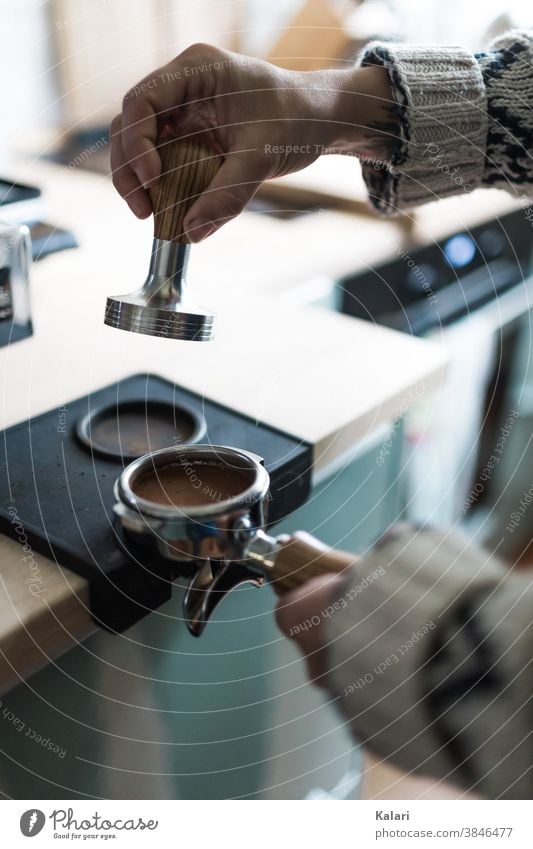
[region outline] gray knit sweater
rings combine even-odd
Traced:
[[[371,44],[360,59],[363,65],[380,64],[387,68],[400,125],[400,136],[390,164],[368,163],[362,167],[372,203],[384,214],[393,214],[421,203],[472,190],[481,186],[498,186],[523,196],[533,195],[533,32],[514,31],[498,39],[487,53],[474,55],[459,47],[436,48],[382,43]]]
[[[406,769],[447,780],[488,798],[533,798],[533,582],[529,574],[509,571],[490,554],[472,546],[456,534],[402,527],[394,530],[363,559],[343,593],[335,615],[326,620],[329,661],[328,683],[332,696],[357,738],[379,755]],[[373,43],[361,59],[364,64],[380,62],[389,69],[402,132],[392,162],[385,168],[363,167],[372,201],[379,210],[387,214],[429,200],[483,186],[498,186],[525,194],[533,193],[533,35],[516,31],[499,40],[490,51],[477,57],[459,48],[425,48]]]

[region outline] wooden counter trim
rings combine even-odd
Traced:
[[[21,546],[16,541],[0,536],[0,691],[0,696],[94,633],[98,629],[91,618],[89,610],[89,588],[86,580],[66,569],[61,569],[55,563],[36,553],[32,557],[42,579],[42,592],[37,596],[29,590],[21,559]]]

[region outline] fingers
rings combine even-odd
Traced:
[[[227,153],[224,163],[205,192],[197,199],[189,211],[184,222],[185,231],[191,242],[198,242],[210,235],[241,213],[257,191],[261,184],[268,176],[268,164],[258,159],[256,150]]]
[[[122,110],[122,147],[126,158],[139,183],[145,188],[160,176],[161,161],[156,147],[160,125],[170,116],[170,112],[182,104],[185,91],[185,84],[179,66],[179,57],[167,65],[159,69],[132,88],[123,99]]]
[[[111,166],[114,186],[127,203],[136,216],[143,219],[149,216],[152,210],[151,203],[148,193],[142,186],[137,176],[131,167],[125,156],[122,143],[122,116],[118,115],[113,120],[111,127]]]
[[[296,590],[283,596],[276,610],[276,622],[284,634],[295,641],[306,660],[310,679],[321,686],[325,686],[325,677],[328,671],[327,652],[323,613],[337,596],[341,595],[346,578],[333,575],[324,575],[310,580]]]

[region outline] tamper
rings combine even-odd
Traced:
[[[105,324],[118,329],[177,340],[196,341],[209,341],[213,334],[214,317],[195,304],[186,290],[186,273],[191,246],[182,228],[185,216],[197,197],[204,192],[222,164],[223,158],[196,144],[169,139],[161,143],[159,148],[162,164],[161,178],[150,192],[154,213],[154,236],[148,275],[143,287],[129,294],[109,297],[106,304]]]

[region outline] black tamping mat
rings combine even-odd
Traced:
[[[143,374],[133,376],[12,427],[2,432],[0,464],[0,531],[29,546],[32,551],[41,553],[86,578],[89,582],[91,613],[98,624],[114,631],[122,631],[168,600],[172,592],[171,576],[166,564],[150,562],[145,568],[139,560],[138,552],[128,553],[113,523],[113,483],[131,459],[107,457],[83,444],[76,432],[79,421],[93,410],[109,405],[128,405],[132,401],[169,402],[205,418],[207,430],[201,441],[216,445],[228,445],[254,452],[262,457],[271,477],[271,497],[268,510],[269,525],[275,524],[305,502],[310,490],[312,450],[308,444],[153,375]],[[21,569],[27,568],[21,557]]]

